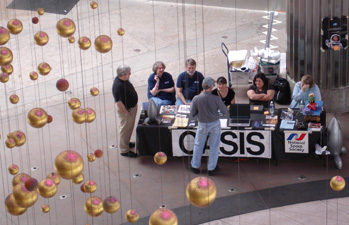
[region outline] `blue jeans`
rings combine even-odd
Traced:
[[[155,101],[156,106],[168,105],[172,105],[173,104],[172,101],[165,99],[164,100],[157,97],[153,97],[150,99],[153,99],[154,103]]]
[[[184,104],[179,97],[178,97],[175,103],[176,106],[183,105],[184,105]],[[187,104],[188,103],[191,103],[192,101],[193,100],[186,99]]]
[[[219,149],[221,130],[220,121],[218,120],[213,122],[207,123],[203,123],[199,122],[195,138],[194,149],[193,157],[191,161],[191,166],[194,168],[200,168],[202,154],[203,154],[205,143],[208,135],[209,137],[209,145],[210,147],[208,164],[207,169],[210,171],[215,169],[216,167],[219,155],[218,149]]]

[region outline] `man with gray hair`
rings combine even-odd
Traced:
[[[200,172],[201,159],[206,141],[207,137],[209,137],[209,147],[210,145],[209,158],[207,167],[209,176],[214,175],[218,169],[217,163],[219,155],[218,149],[220,141],[221,129],[218,110],[225,115],[229,112],[227,108],[219,96],[213,95],[211,92],[214,86],[215,82],[211,77],[207,77],[202,81],[202,86],[204,91],[199,95],[195,96],[191,104],[190,112],[190,116],[193,117],[197,116],[198,120],[198,126],[195,138],[194,147],[193,157],[191,161],[191,165],[188,165],[188,169],[195,174],[199,174]]]
[[[119,128],[119,146],[118,146],[122,156],[137,157],[137,153],[135,151],[135,144],[130,142],[130,141],[135,123],[137,112],[138,95],[133,85],[129,81],[131,74],[131,68],[126,65],[122,65],[117,68],[117,76],[114,80],[112,88],[113,95],[115,102],[117,112],[117,116]]]

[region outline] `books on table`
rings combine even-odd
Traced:
[[[176,106],[174,105],[162,105],[160,108],[160,112],[158,113],[163,114],[176,114]]]
[[[264,124],[263,125],[263,126],[268,127],[275,127],[278,122],[278,116],[276,115],[266,115],[266,119]]]
[[[190,105],[180,105],[178,109],[178,113],[182,113],[189,114],[190,112]]]
[[[189,118],[176,117],[174,122],[172,126],[175,127],[187,127],[189,119]]]
[[[309,124],[308,122],[308,130],[315,131],[320,131],[321,129],[321,123],[314,123],[310,122]]]
[[[162,115],[161,123],[162,122],[164,124],[169,124],[173,123],[174,119],[175,119],[175,115]]]
[[[294,129],[295,121],[283,120],[282,120],[280,125],[280,129],[290,129],[288,130]]]

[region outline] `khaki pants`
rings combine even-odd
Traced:
[[[129,144],[132,134],[135,123],[137,112],[137,104],[136,106],[130,109],[130,114],[127,116],[120,110],[117,107],[117,117],[119,125],[119,146],[118,146],[121,153],[126,153],[130,151],[129,146]]]

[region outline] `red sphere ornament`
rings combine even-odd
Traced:
[[[47,119],[47,123],[51,123],[53,121],[53,117],[50,115],[48,115]]]
[[[37,17],[33,17],[32,19],[32,23],[35,24],[37,24],[39,22],[39,18]]]
[[[103,151],[99,149],[98,148],[95,152],[95,156],[98,158],[101,158],[103,155]]]
[[[69,87],[69,82],[67,80],[62,78],[63,79],[61,79],[56,82],[56,86],[58,90],[63,92],[67,90]]]
[[[25,181],[25,186],[27,190],[32,191],[36,190],[38,186],[39,183],[38,182],[35,178],[31,178]]]
[[[85,186],[84,182],[80,187],[80,190],[84,193],[86,193]]]

